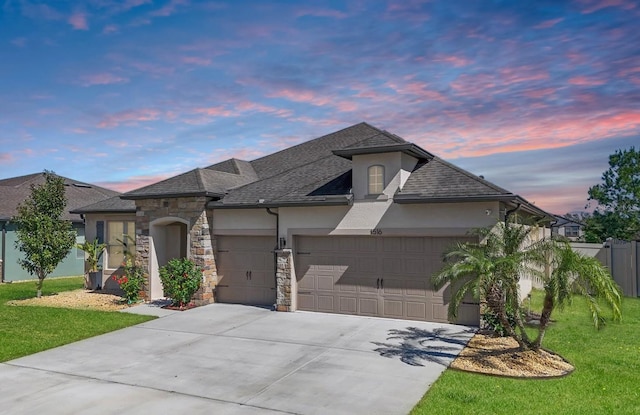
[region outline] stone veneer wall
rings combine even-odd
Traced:
[[[203,270],[203,282],[201,288],[196,294],[194,299],[198,306],[214,302],[213,289],[217,282],[217,273],[214,255],[215,243],[212,237],[210,225],[212,217],[206,213],[206,204],[209,198],[203,197],[182,197],[178,198],[148,199],[136,200],[136,262],[145,269],[145,275],[147,282],[144,288],[147,300],[150,296],[149,277],[149,268],[150,254],[149,249],[150,223],[155,220],[167,217],[176,217],[186,220],[190,237],[190,245],[188,249],[188,257]]]
[[[276,276],[277,284],[276,307],[277,311],[295,311],[297,307],[294,295],[297,285],[294,268],[292,250],[290,249],[281,249],[276,251]]]

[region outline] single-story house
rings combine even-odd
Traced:
[[[566,237],[569,241],[579,241],[584,240],[584,223],[575,219],[570,218],[563,216],[558,215],[554,215],[555,223],[552,224],[552,234]]]
[[[231,159],[203,168],[199,168],[75,211],[85,215],[87,238],[100,236],[114,245],[113,252],[121,252],[124,247],[115,247],[124,235],[134,237],[137,260],[148,272],[147,297],[153,299],[163,297],[158,269],[174,257],[190,257],[203,269],[203,287],[197,295],[198,303],[224,302],[272,306],[281,311],[306,310],[442,322],[447,322],[448,287],[436,291],[430,283],[430,275],[441,267],[443,252],[456,241],[472,240],[469,230],[493,225],[517,211],[519,215],[547,218],[548,214],[521,197],[445,161],[426,150],[393,134],[365,123],[361,123],[251,161]],[[457,323],[479,324],[479,305],[470,297],[462,307]],[[107,253],[104,281],[116,271],[120,258]]]
[[[18,260],[23,254],[14,246],[17,239],[16,226],[11,220],[17,213],[17,207],[31,195],[31,185],[39,185],[45,182],[44,172],[17,177],[0,179],[0,274],[2,282],[6,282],[33,279],[38,277],[31,275],[19,265]],[[71,211],[84,205],[118,195],[119,193],[108,189],[63,177],[65,186],[65,192],[67,199],[67,212],[63,215],[63,219],[70,220],[77,235],[76,240],[79,244],[85,241],[85,236],[83,219],[80,214],[71,213]],[[79,275],[84,274],[84,252],[74,247],[49,277]]]

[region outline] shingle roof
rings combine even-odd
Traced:
[[[136,211],[135,201],[121,199],[119,195],[98,202],[96,203],[81,207],[73,210],[73,213],[81,214],[86,213],[132,213]]]
[[[129,199],[202,195],[218,199],[210,203],[210,207],[226,207],[281,206],[291,204],[347,203],[351,196],[351,156],[361,154],[400,151],[411,155],[419,161],[401,190],[393,198],[399,203],[409,203],[435,201],[459,201],[484,199],[501,200],[531,205],[523,199],[506,190],[441,159],[394,134],[376,128],[366,123],[360,123],[336,132],[294,146],[260,158],[250,162],[236,159],[231,159],[200,169],[193,170],[149,186],[126,193],[123,197]],[[532,206],[536,212],[543,212]]]
[[[28,198],[31,192],[31,184],[38,185],[45,183],[44,173],[37,173],[28,175],[4,179],[0,180],[0,220],[8,220],[17,214],[17,209],[18,205]],[[108,189],[60,176],[64,179],[65,187],[65,193],[67,200],[67,211],[63,216],[64,219],[75,221],[81,221],[81,215],[70,212],[83,206],[101,201],[119,194],[118,192]]]
[[[158,197],[199,196],[208,196],[219,197],[223,196],[228,189],[251,182],[254,178],[216,170],[199,168],[187,172],[141,188],[125,193],[121,198],[128,199],[138,199]]]
[[[401,192],[394,198],[398,199],[404,196],[430,198],[476,197],[482,196],[512,195],[512,193],[435,156],[432,160],[419,163],[406,181]]]

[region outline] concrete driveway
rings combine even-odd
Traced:
[[[188,414],[407,414],[472,336],[473,331],[462,326],[305,312],[278,313],[255,307],[223,304],[215,304],[171,315],[146,323],[0,364],[0,405],[7,413],[86,414],[127,413]]]

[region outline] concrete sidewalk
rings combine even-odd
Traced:
[[[460,326],[306,312],[278,313],[255,307],[221,304],[216,304],[168,315],[159,319],[33,355],[0,364],[0,406],[12,414],[40,412],[50,414],[168,413],[263,414],[285,413],[304,414],[407,414],[473,334],[473,330]]]

